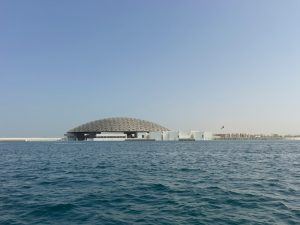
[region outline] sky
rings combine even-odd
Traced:
[[[133,117],[155,122],[175,130],[197,130],[217,132],[276,133],[283,134],[300,134],[300,0],[243,0],[189,0],[185,1],[173,0],[158,0],[144,1],[136,0],[68,1],[64,0],[48,1],[34,1],[0,0],[0,137],[61,137],[67,130],[89,121],[109,117]],[[224,131],[219,129],[225,125]]]

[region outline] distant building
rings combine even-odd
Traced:
[[[163,135],[161,131],[158,131],[154,132],[149,132],[149,138],[150,140],[161,141],[163,140]]]
[[[214,137],[217,140],[280,140],[284,139],[284,137],[280,135],[276,134],[257,134],[239,133],[227,133],[225,134],[215,134]]]
[[[178,141],[179,139],[179,132],[177,131],[165,131],[167,132],[163,132],[163,140],[168,141]]]
[[[45,142],[58,141],[62,141],[62,138],[40,138],[35,137],[31,138],[0,138],[0,142]]]
[[[110,118],[98,120],[86,123],[72,129],[68,131],[65,135],[67,140],[76,141],[112,141],[145,140],[161,141],[196,140],[212,140],[212,134],[207,132],[192,131],[188,132],[176,131],[171,131],[167,128],[158,124],[151,122],[143,120],[132,118],[118,117],[120,118]]]
[[[169,129],[157,124],[148,121],[132,118],[127,118],[121,117],[119,118],[110,118],[98,120],[90,122],[84,124],[74,128],[68,131],[66,135],[69,140],[80,140],[78,141],[87,140],[92,140],[96,141],[107,140],[118,141],[128,140],[149,139],[149,132],[159,132],[168,131]]]

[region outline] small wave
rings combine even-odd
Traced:
[[[165,185],[164,185],[160,183],[155,183],[157,184],[152,184],[148,187],[152,190],[157,191],[168,191],[171,189]]]
[[[57,204],[49,205],[51,204],[43,205],[39,205],[35,206],[35,210],[34,208],[30,213],[29,211],[29,215],[39,216],[57,214],[63,214],[71,210],[76,207],[75,205],[68,203],[59,203],[61,204]]]

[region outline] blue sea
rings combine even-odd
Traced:
[[[300,141],[216,141],[190,142],[144,142],[98,142],[0,143],[0,224],[193,224],[300,224]]]

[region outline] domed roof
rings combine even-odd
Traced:
[[[83,124],[68,131],[68,133],[87,132],[126,132],[130,131],[135,132],[140,132],[161,131],[167,131],[168,129],[164,127],[154,123],[147,121],[133,118],[117,117],[115,118],[109,118],[93,121]]]

